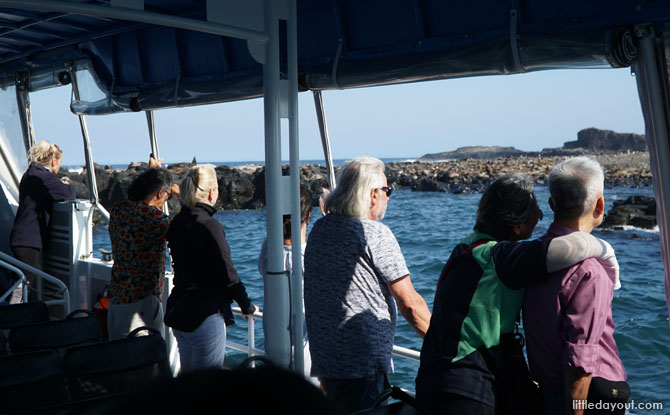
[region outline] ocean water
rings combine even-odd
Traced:
[[[664,275],[660,255],[660,240],[658,232],[635,229],[621,230],[596,230],[594,234],[609,241],[616,250],[621,269],[622,288],[614,293],[613,314],[616,328],[615,337],[621,358],[626,368],[634,402],[664,402],[665,412],[632,411],[632,413],[667,413],[670,407],[670,332],[664,290]],[[438,276],[454,245],[472,230],[480,194],[461,195],[395,190],[392,195],[384,221],[395,234],[405,256],[414,286],[425,299],[431,309]],[[250,211],[220,211],[215,216],[224,226],[231,249],[233,261],[253,301],[262,305],[262,280],[257,270],[257,259],[265,233],[265,210]],[[392,384],[413,390],[418,362],[395,357],[395,373],[389,378]],[[420,351],[421,340],[400,316],[394,343]],[[549,196],[546,187],[536,187],[536,193],[545,217],[538,224],[533,236],[539,238],[546,230],[554,217],[546,201]],[[651,189],[614,188],[606,190],[607,210],[611,207],[612,201],[636,194],[653,195]],[[236,324],[228,332],[229,338],[246,342],[246,323],[239,317]],[[96,247],[109,247],[107,229],[102,227],[93,231]],[[257,347],[262,348],[262,325],[257,324]],[[240,361],[243,357],[231,352],[228,362]],[[312,216],[312,223],[321,215],[315,207]]]

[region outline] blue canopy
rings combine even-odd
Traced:
[[[636,54],[631,34],[636,24],[650,23],[659,27],[670,21],[670,1],[613,0],[548,2],[543,0],[462,2],[437,0],[297,0],[299,88],[303,90],[359,87],[465,76],[514,73],[551,68],[601,65],[628,66]],[[97,112],[162,108],[251,98],[262,95],[262,65],[252,57],[246,40],[144,21],[122,20],[82,10],[79,14],[44,10],[44,4],[51,4],[56,11],[67,4],[113,11],[109,0],[80,0],[76,1],[0,1],[0,7],[15,4],[18,8],[0,8],[0,78],[63,68],[67,63],[84,58],[90,59],[101,89],[118,102]],[[202,0],[145,0],[143,13],[207,23],[207,2]]]

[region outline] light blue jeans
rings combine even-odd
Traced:
[[[220,314],[216,313],[209,316],[193,332],[186,332],[173,329],[178,345],[180,357],[181,373],[208,368],[222,368],[224,363],[226,343],[226,328],[224,320]]]

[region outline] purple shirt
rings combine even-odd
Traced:
[[[613,381],[626,381],[626,373],[618,354],[618,350],[613,336],[614,328],[611,306],[614,282],[596,259],[590,258],[567,269],[554,272],[548,280],[529,286],[526,291],[523,309],[523,323],[526,334],[528,359],[532,378],[543,387],[562,393],[564,389],[563,376],[564,367],[578,368],[587,373]],[[569,234],[572,230],[554,222],[542,239],[548,239]]]

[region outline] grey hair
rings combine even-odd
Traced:
[[[531,177],[518,173],[513,173],[501,177],[492,182],[482,195],[478,206],[476,223],[474,227],[475,231],[488,234],[498,240],[509,240],[513,235],[513,227],[527,222],[533,209],[537,206],[537,201],[533,192],[534,188],[534,183]]]
[[[202,164],[190,168],[182,182],[180,189],[180,198],[182,203],[188,207],[192,207],[197,203],[207,203],[210,189],[218,188],[218,182],[214,164]]]
[[[548,179],[548,184],[554,208],[555,215],[560,218],[573,219],[580,217],[592,209],[598,197],[604,192],[604,173],[600,164],[592,158],[581,156],[566,160],[554,166],[550,172]]]
[[[384,164],[381,160],[371,157],[357,157],[344,164],[339,170],[337,174],[337,186],[335,190],[331,192],[325,201],[324,207],[326,212],[334,214],[362,219],[368,218],[369,213],[371,206],[371,190],[381,188],[384,184]]]

